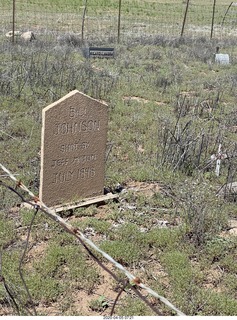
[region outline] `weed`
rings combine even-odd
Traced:
[[[204,250],[208,256],[209,260],[210,258],[211,263],[220,261],[222,259],[229,255],[231,251],[235,248],[234,243],[231,239],[227,239],[220,237],[216,237],[211,240],[207,241],[206,245]]]
[[[86,219],[80,225],[80,226],[82,230],[89,227],[94,229],[97,233],[105,235],[108,235],[111,224],[108,222],[107,221],[90,218]]]
[[[223,285],[227,293],[231,295],[236,299],[237,297],[237,287],[236,274],[226,274],[225,276],[224,274]]]
[[[219,213],[222,208],[224,208],[224,204],[216,199],[214,195],[206,184],[202,181],[194,183],[189,184],[187,180],[185,187],[180,190],[184,205],[184,218],[186,225],[187,230],[186,233],[189,238],[198,246],[203,245],[206,241],[214,236],[223,229],[227,225],[227,221],[224,209],[221,215]]]
[[[97,212],[97,210],[96,206],[90,206],[87,208],[78,208],[74,210],[74,214],[76,217],[89,216],[95,216]]]
[[[17,240],[17,236],[15,226],[13,222],[14,221],[6,221],[6,219],[3,215],[2,218],[0,215],[0,248],[6,248],[8,247]]]
[[[56,0],[48,11],[47,0],[42,0],[34,9],[34,25],[42,24],[42,11],[50,22],[51,31],[39,25],[37,41],[29,44],[17,41],[14,46],[2,36],[0,49],[1,65],[0,88],[1,100],[0,109],[1,127],[0,134],[1,162],[37,194],[39,187],[39,174],[41,127],[41,110],[75,88],[95,98],[105,100],[109,106],[109,118],[108,139],[111,148],[106,158],[105,186],[114,191],[116,184],[124,185],[131,180],[155,182],[162,187],[151,197],[142,192],[130,191],[123,193],[117,203],[107,203],[104,218],[97,219],[96,215],[101,212],[96,206],[75,209],[64,217],[84,231],[92,229],[101,248],[129,269],[134,268],[140,273],[143,265],[149,267],[148,281],[189,315],[236,315],[236,244],[233,238],[221,238],[219,233],[228,228],[228,218],[236,219],[234,197],[217,197],[216,192],[221,186],[236,181],[236,40],[226,39],[218,40],[205,37],[172,37],[171,23],[174,17],[170,12],[181,13],[183,4],[173,3],[123,2],[123,33],[120,44],[115,44],[116,37],[113,33],[117,4],[113,1],[97,0],[90,4],[88,18],[90,31],[83,46],[115,46],[116,59],[87,59],[83,56],[81,36],[72,32],[79,29],[83,0],[76,5],[71,1]],[[60,312],[70,315],[76,314],[77,306],[68,298],[84,289],[90,295],[103,280],[98,271],[75,240],[42,215],[37,215],[31,234],[29,250],[23,269],[27,284],[37,304],[61,303]],[[21,298],[23,307],[28,299],[22,285],[18,270],[20,256],[25,244],[23,240],[34,212],[23,209],[15,214],[13,209],[20,200],[1,187],[0,236],[0,247],[2,251],[2,274],[14,292]],[[116,312],[120,316],[153,315],[150,310],[128,290],[128,297],[118,302]],[[218,41],[223,50],[231,53],[231,66],[216,65],[212,58]],[[220,268],[223,276],[219,282],[212,283],[214,289],[204,290],[205,276],[213,268]],[[216,153],[220,143],[229,157],[221,162],[221,172],[218,178],[215,173],[215,162],[210,161],[212,155]],[[192,23],[202,22],[209,26],[210,16],[202,13],[203,6],[198,5],[190,11]],[[98,313],[105,310],[109,303],[107,297],[102,296],[91,302],[91,309]],[[176,227],[159,228],[152,222],[161,219],[177,221]],[[66,31],[65,20],[62,31],[57,18],[62,19],[65,8],[70,16],[70,32]],[[18,24],[24,26],[26,20],[24,3],[18,3]],[[160,284],[156,266],[157,259],[166,273]],[[0,286],[0,305],[8,305],[6,293]],[[101,32],[100,19],[105,11],[107,15],[103,25],[103,36],[97,34]],[[5,20],[5,13],[12,1],[1,1]],[[146,22],[141,27],[133,20],[134,14]],[[28,1],[30,14],[33,7],[32,1]],[[91,16],[92,9],[97,15],[97,20]],[[163,35],[164,25],[169,36]],[[117,273],[122,280],[125,275]],[[1,180],[6,180],[7,176],[1,176]],[[165,12],[169,13],[165,21]]]
[[[200,290],[198,294],[197,300],[200,299],[199,304],[199,308],[198,315],[203,315],[216,316],[225,315],[232,316],[236,315],[237,309],[237,304],[236,300],[227,296],[226,294],[220,293],[211,292],[210,290]]]
[[[144,254],[142,249],[138,244],[129,242],[130,241],[122,241],[117,240],[113,241],[105,241],[101,243],[100,248],[106,252],[115,259],[115,260],[124,265],[128,265],[134,263],[138,263],[141,258]]]
[[[180,307],[185,313],[189,314],[193,314],[195,307],[195,297],[197,289],[195,283],[197,279],[186,254],[176,250],[176,251],[165,252],[161,257],[162,264],[164,264],[172,284],[173,290],[173,294],[176,300]]]
[[[164,251],[172,249],[177,248],[180,246],[181,238],[182,233],[180,229],[176,229],[154,228],[146,234],[145,238],[146,242],[149,246],[154,248],[157,252],[158,254],[160,251]]]
[[[135,316],[133,315],[140,316],[149,316],[154,314],[148,309],[146,305],[139,300],[136,299],[132,297],[128,297],[122,300],[122,305],[117,311],[119,316]]]
[[[49,276],[45,277],[42,277],[42,275],[38,273],[32,273],[27,279],[27,283],[28,287],[34,298],[38,300],[54,302],[65,292],[66,288],[66,287],[65,283],[63,283],[54,278]]]
[[[219,264],[222,269],[226,271],[231,273],[236,274],[236,257],[237,259],[236,251],[236,247],[235,250],[234,250],[227,255],[221,258]]]
[[[109,303],[108,299],[104,296],[103,295],[99,297],[99,298],[91,300],[89,304],[90,309],[97,312],[100,312],[104,310],[109,307]]]

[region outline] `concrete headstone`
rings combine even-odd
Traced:
[[[53,206],[62,205],[90,197],[95,197],[103,194],[104,188],[105,162],[105,157],[107,137],[108,111],[107,105],[84,94],[75,90],[43,109],[42,118],[41,170],[40,181],[40,200],[44,202],[47,206]]]

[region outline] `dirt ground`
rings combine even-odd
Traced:
[[[73,296],[70,297],[71,301],[71,307],[63,314],[59,312],[61,304],[64,304],[64,298],[57,300],[59,301],[49,303],[41,301],[36,307],[37,314],[43,314],[49,316],[70,315],[93,316],[103,316],[110,315],[111,309],[119,291],[115,280],[104,270],[100,266],[96,266],[100,274],[100,282],[92,293],[88,294],[86,291],[80,290],[74,292]],[[161,188],[157,183],[135,182],[130,182],[125,188],[136,193],[141,193],[147,197],[151,197],[155,193],[159,192]],[[31,262],[39,259],[43,256],[48,244],[47,241],[40,241],[30,249],[27,255],[27,267],[31,270]],[[168,278],[161,265],[157,261],[153,261],[151,256],[150,261],[143,262],[145,265],[149,264],[149,269],[155,271],[151,274],[155,279],[159,277],[159,281],[163,282],[165,286],[169,286]],[[214,285],[222,275],[221,270],[214,268],[209,270],[205,287],[208,288],[214,288],[217,292],[222,290]],[[104,297],[106,301],[106,305],[104,309],[100,310],[93,310],[90,307],[90,302],[99,298],[100,297]],[[223,232],[220,236],[227,237],[233,234],[237,235],[237,220],[230,220],[229,223],[230,227],[228,231]],[[108,208],[106,203],[99,207],[98,212],[95,217],[102,219],[107,215]],[[141,269],[129,269],[127,270],[136,276],[144,276],[144,267],[141,261]],[[13,310],[9,307],[5,306],[0,309],[0,316],[13,315]],[[119,307],[121,299],[128,294],[133,295],[135,294],[129,289],[127,291],[122,293],[116,306]],[[110,263],[106,261],[105,266],[109,269],[116,272],[115,267]],[[15,216],[20,207],[18,207],[11,209]],[[69,219],[69,223],[77,218],[72,215]],[[87,235],[92,241],[96,240],[96,235],[91,237]],[[26,238],[26,233],[23,233],[22,238]],[[146,292],[142,292],[145,296],[146,296]],[[93,260],[92,264],[96,264]]]

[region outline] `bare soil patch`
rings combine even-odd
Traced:
[[[110,315],[111,309],[119,291],[119,284],[103,269],[91,260],[91,265],[95,266],[100,274],[100,281],[95,287],[93,291],[89,293],[85,290],[77,289],[72,292],[68,291],[69,296],[67,298],[70,302],[70,306],[68,309],[65,304],[65,296],[63,296],[55,302],[40,301],[36,307],[37,313],[41,315],[53,316],[64,315],[95,316],[106,316]],[[151,254],[150,258],[146,261],[140,261],[139,265],[128,268],[130,272],[141,279],[143,283],[148,283],[151,281],[158,281],[163,287],[168,289],[170,285],[168,276],[159,261]],[[163,188],[158,182],[149,182],[129,181],[123,189],[134,192],[136,194],[141,194],[149,198],[156,193],[162,192]],[[34,262],[38,261],[43,257],[48,246],[48,240],[38,242],[34,239],[30,238],[29,250],[27,254],[26,265],[29,271],[32,270]],[[216,267],[212,267],[206,273],[206,280],[203,287],[207,289],[211,289],[217,292],[222,292],[222,288],[219,284],[224,272]],[[93,218],[102,220],[105,219],[111,210],[108,204],[105,203],[97,208],[97,212]],[[224,236],[237,235],[237,220],[229,220],[230,229],[221,234]],[[103,296],[106,302],[106,306],[100,310],[94,310],[91,306],[93,301],[98,299]],[[13,309],[6,305],[0,309],[0,315],[13,315]],[[115,309],[120,307],[122,303],[122,299],[128,295],[134,294],[127,288],[121,295]],[[101,240],[103,235],[96,233],[93,235],[85,235],[96,243]],[[19,207],[15,207],[10,210],[10,215],[14,214],[15,218],[19,219]],[[23,228],[19,230],[20,234],[20,238],[23,242],[26,238],[27,228]],[[70,222],[81,221],[86,217],[76,217],[72,215],[68,219]],[[115,267],[106,261],[105,266],[116,273]],[[149,298],[151,302],[157,303],[156,299]],[[145,296],[147,292],[142,292]],[[178,224],[182,223],[179,220]],[[169,224],[164,227],[169,227]]]
[[[145,99],[141,97],[133,96],[125,96],[124,98],[123,96],[123,101],[129,103],[131,101],[135,101],[137,102],[146,104],[152,102],[158,105],[165,105],[165,103],[163,102],[157,101],[153,101]]]

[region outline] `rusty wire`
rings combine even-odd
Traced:
[[[36,209],[41,211],[58,223],[68,232],[76,237],[80,242],[86,250],[91,257],[108,273],[117,281],[123,284],[124,288],[122,289],[124,290],[126,286],[124,280],[120,279],[100,261],[89,248],[87,244],[98,252],[102,254],[107,260],[111,262],[120,270],[126,275],[132,285],[131,288],[137,295],[141,299],[158,315],[161,315],[160,311],[156,310],[152,304],[140,293],[139,289],[144,289],[153,296],[157,298],[167,306],[177,313],[177,315],[186,316],[170,302],[165,298],[161,296],[151,289],[143,284],[139,278],[139,282],[135,276],[134,276],[120,264],[111,257],[106,253],[97,247],[93,242],[88,239],[81,233],[79,229],[72,226],[65,221],[59,216],[55,212],[55,211],[49,208],[43,203],[39,202],[39,200],[23,183],[18,181],[12,174],[12,173],[1,164],[0,166],[9,176],[13,180],[17,183],[17,187],[19,187],[28,193],[33,201],[30,201],[26,199],[15,189],[1,181],[0,180],[0,184],[16,194],[20,197],[22,201],[29,204]],[[118,299],[121,294],[117,298],[116,303]]]

